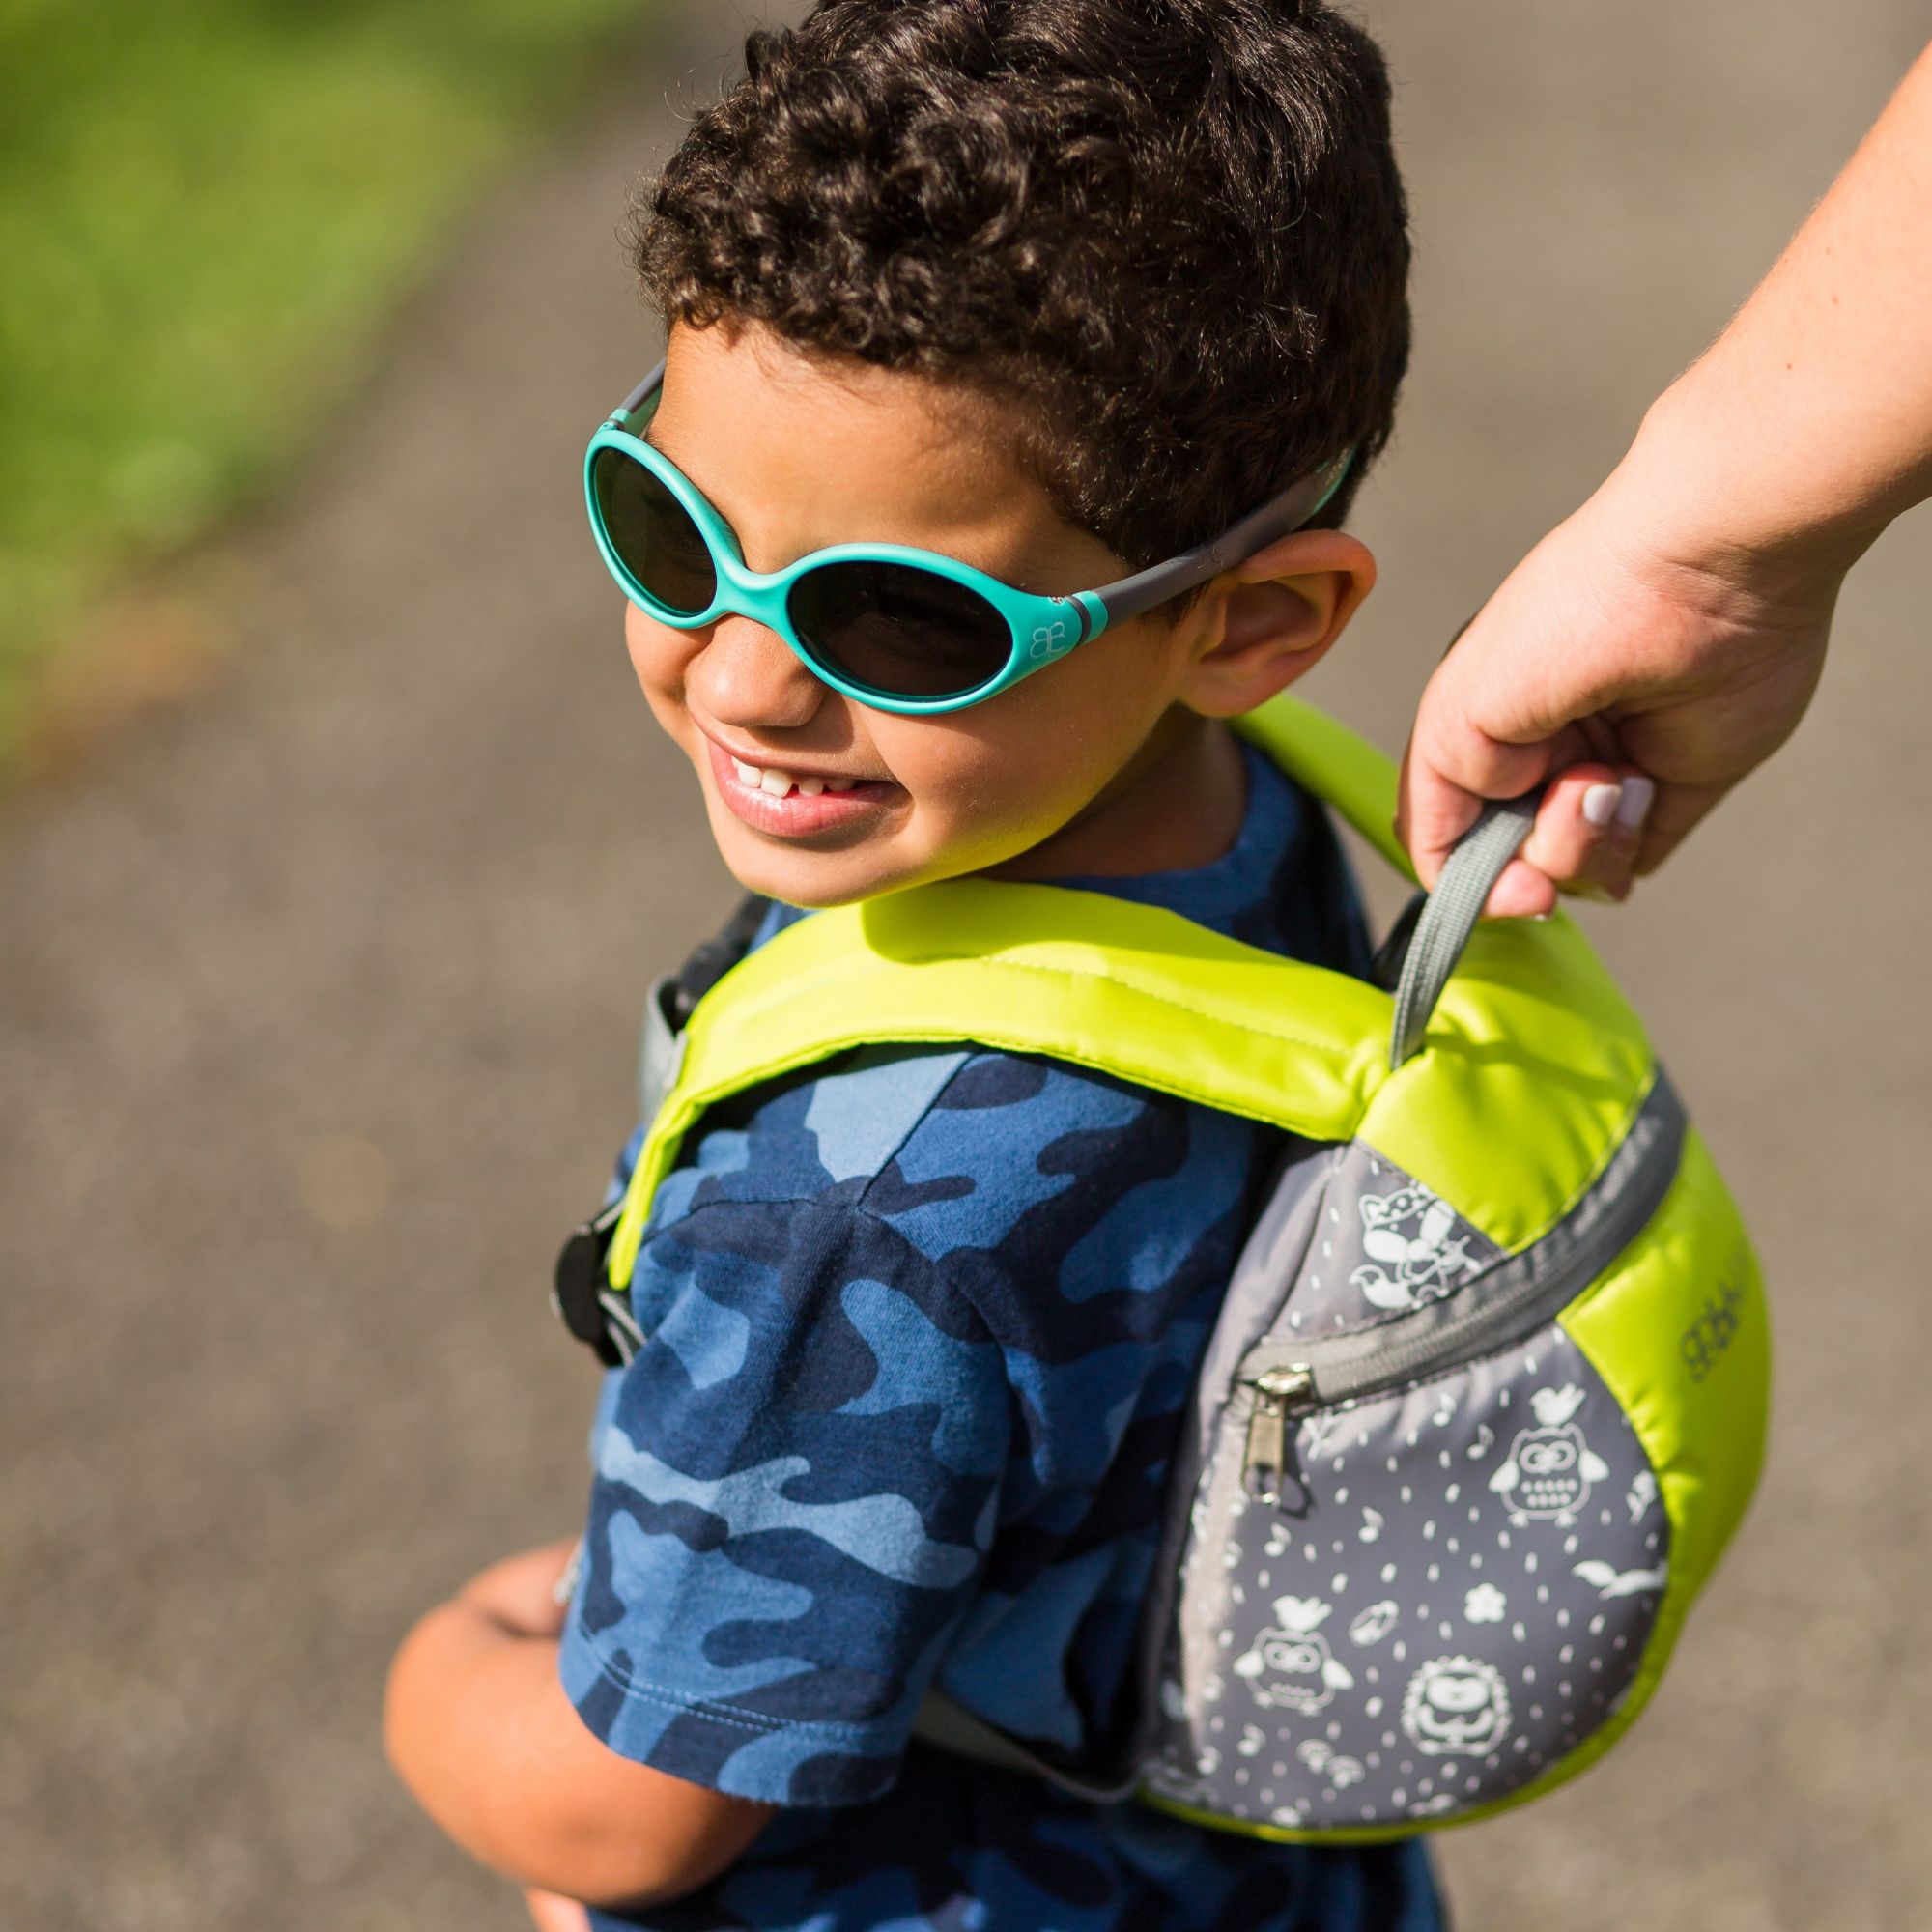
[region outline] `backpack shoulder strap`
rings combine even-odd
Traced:
[[[1380,752],[1346,726],[1292,694],[1285,693],[1233,723],[1236,732],[1262,748],[1287,775],[1340,814],[1399,874],[1412,882],[1416,874],[1394,831],[1398,782],[1397,767]]]
[[[1321,1140],[1348,1139],[1383,1078],[1392,1009],[1389,994],[1360,980],[1228,939],[1163,909],[1063,888],[966,879],[921,887],[802,920],[744,958],[696,1008],[684,1034],[676,1075],[640,1154],[609,1255],[611,1283],[628,1285],[652,1197],[694,1122],[718,1100],[864,1044],[969,1041],[1010,1052],[1043,1054]]]
[[[1407,1099],[1377,1108],[1376,1141],[1384,1154],[1450,1197],[1481,1206],[1494,1190],[1485,1148],[1504,1096],[1534,1114],[1556,1169],[1597,1157],[1653,1061],[1640,1025],[1570,922],[1470,931],[1491,880],[1528,826],[1527,810],[1505,808],[1467,840],[1414,927],[1394,1001],[1381,987],[1230,940],[1168,911],[1084,891],[970,879],[945,882],[818,914],[786,929],[725,974],[665,1050],[668,1089],[639,1159],[607,1253],[609,1285],[628,1287],[655,1191],[703,1110],[735,1094],[865,1044],[969,1043],[1059,1059],[1320,1141],[1356,1138],[1371,1104],[1399,1082]],[[1409,869],[1394,835],[1395,767],[1361,739],[1300,701],[1283,696],[1236,726],[1405,872]],[[1562,1174],[1514,1191],[1478,1223],[1509,1246],[1534,1228]],[[1436,1054],[1415,1057],[1426,1028]]]

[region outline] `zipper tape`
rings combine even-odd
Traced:
[[[1674,1090],[1660,1068],[1625,1137],[1598,1178],[1563,1217],[1535,1243],[1469,1279],[1453,1294],[1368,1330],[1318,1340],[1264,1343],[1245,1357],[1236,1379],[1251,1385],[1260,1378],[1294,1370],[1305,1372],[1309,1385],[1294,1406],[1300,1411],[1387,1392],[1506,1349],[1544,1325],[1604,1271],[1654,1217],[1678,1174],[1687,1129],[1686,1114]]]

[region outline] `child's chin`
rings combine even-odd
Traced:
[[[893,868],[854,864],[854,854],[818,855],[800,852],[774,854],[764,851],[726,850],[724,855],[735,879],[749,892],[810,911],[824,910],[871,898],[911,881],[899,878]]]

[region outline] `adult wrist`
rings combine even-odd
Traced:
[[[1883,526],[1861,531],[1833,513],[1815,514],[1747,435],[1734,432],[1690,384],[1694,371],[1651,405],[1626,455],[1583,511],[1603,544],[1646,594],[1723,627],[1798,628],[1828,619],[1845,575]]]

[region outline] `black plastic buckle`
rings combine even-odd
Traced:
[[[621,1367],[628,1357],[611,1334],[614,1322],[625,1332],[634,1351],[639,1339],[635,1324],[613,1312],[606,1297],[617,1296],[626,1311],[629,1299],[611,1287],[608,1275],[608,1253],[624,1207],[621,1196],[593,1219],[575,1230],[560,1249],[554,1266],[552,1306],[571,1335],[589,1348],[606,1367]],[[660,996],[667,1042],[680,1033],[699,1000],[745,954],[771,902],[753,894],[743,900],[721,935],[696,949],[675,979],[663,986]],[[675,1063],[667,1053],[662,1075],[668,1082]],[[663,1095],[653,1094],[646,1103],[654,1105]]]
[[[624,1359],[611,1336],[609,1319],[602,1297],[611,1289],[608,1277],[608,1252],[622,1210],[621,1200],[572,1233],[558,1252],[554,1268],[552,1306],[572,1337],[589,1347],[606,1367],[619,1367]]]

